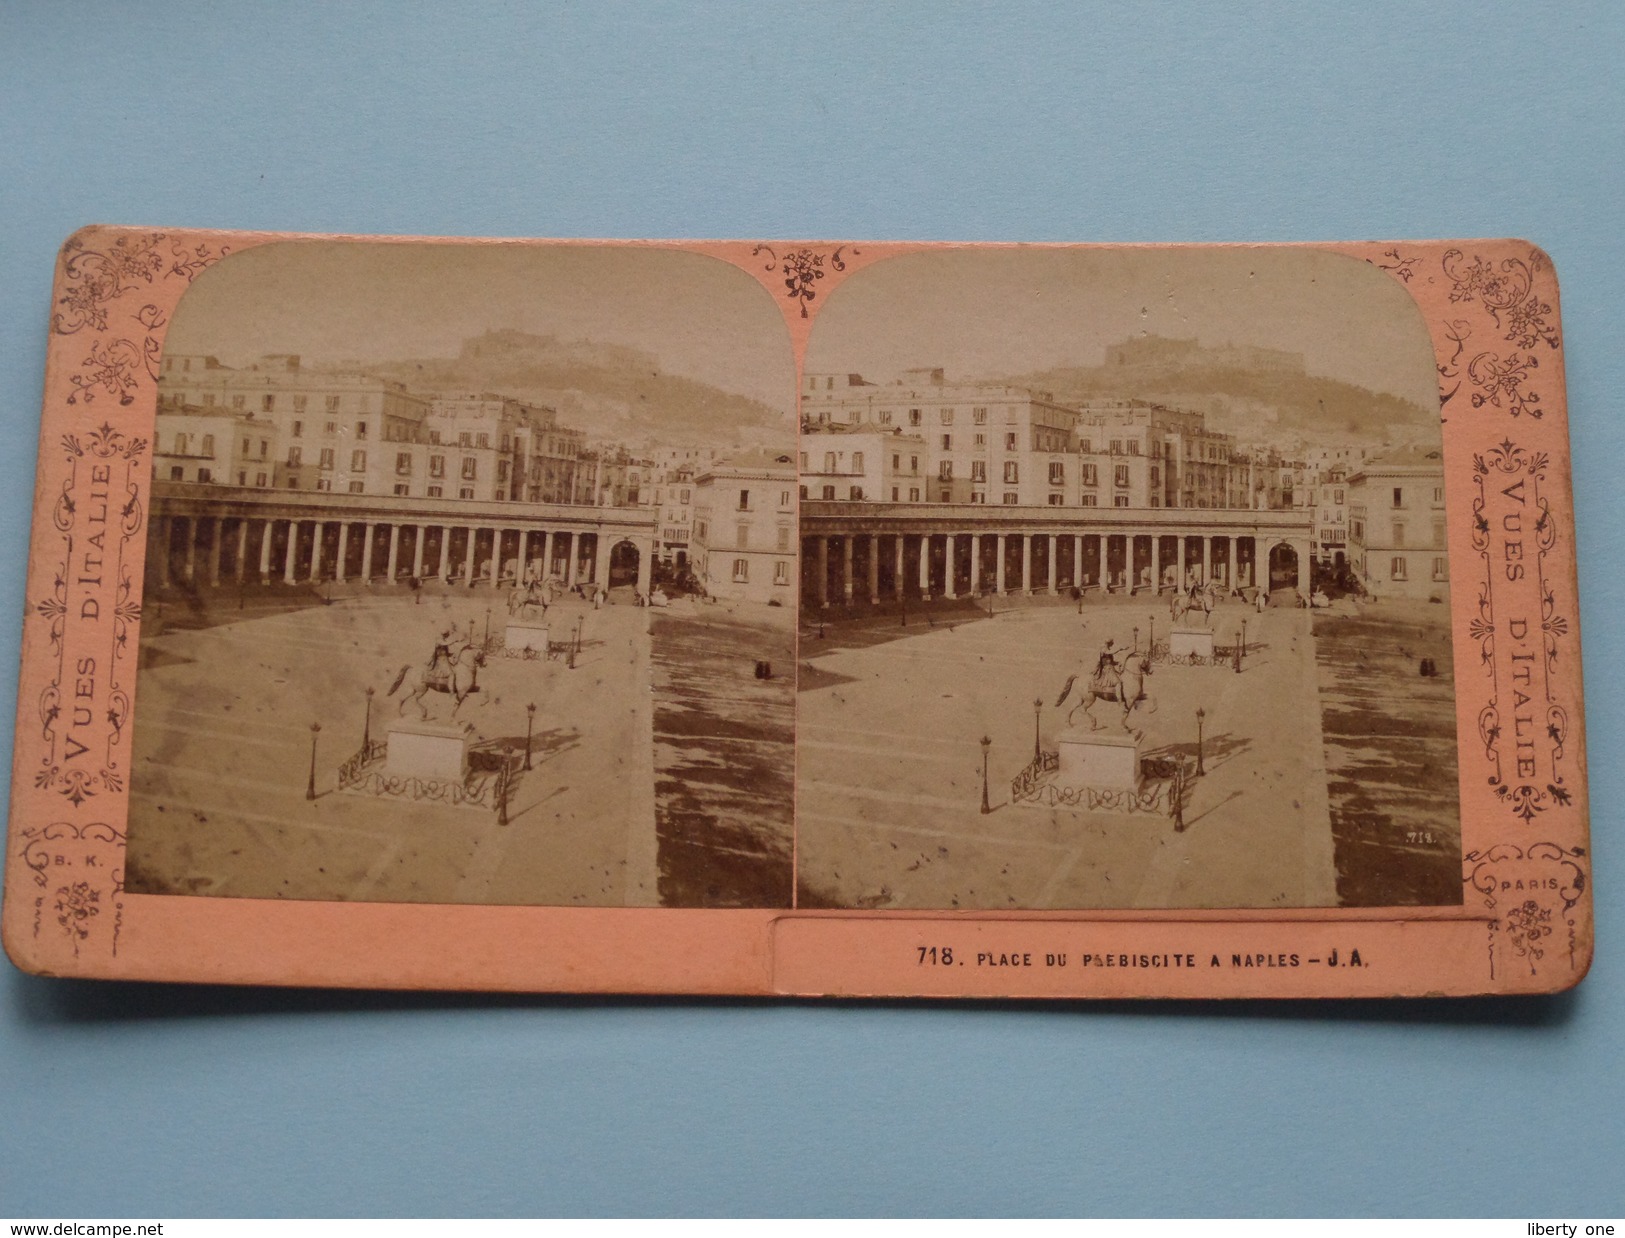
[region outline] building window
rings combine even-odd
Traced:
[[[331,412],[338,412],[340,405],[340,397],[336,395],[326,397],[325,404],[326,411]]]
[[[462,479],[472,481],[477,479],[477,459],[470,457],[461,459],[461,475]]]
[[[738,558],[733,561],[733,569],[732,578],[735,583],[748,583],[748,559]]]
[[[800,498],[805,501],[808,497],[808,487],[804,484],[800,486]]]
[[[268,484],[268,475],[264,472],[257,472],[255,483],[256,487],[265,488]]]
[[[849,488],[849,500],[854,501],[860,501],[864,498],[863,489],[860,485],[854,485]]]
[[[748,549],[750,537],[750,525],[741,523],[736,526],[736,549]]]
[[[350,493],[359,494],[364,492],[364,482],[356,480],[352,480],[349,484],[348,488]]]
[[[1057,493],[1053,493],[1048,496],[1049,505],[1055,506],[1059,506],[1063,503],[1064,495]]]
[[[916,456],[910,456],[910,467],[909,471],[912,473],[919,473],[919,458]]]
[[[973,445],[977,447],[985,447],[987,443],[987,435],[984,433],[976,433],[973,437]]]
[[[1403,491],[1401,487],[1394,487],[1392,491],[1392,507],[1397,509],[1404,507],[1403,498]]]
[[[408,452],[397,452],[396,471],[398,475],[409,476],[412,472],[412,455]]]
[[[1017,461],[1007,461],[1004,464],[1003,477],[1005,484],[1017,484],[1019,480],[1019,466]]]
[[[459,499],[474,499],[474,487],[459,487]]]
[[[1087,507],[1094,507],[1098,505],[1098,500],[1096,495],[1092,494],[1086,494],[1082,496],[1082,506]]]
[[[1407,577],[1407,558],[1403,556],[1394,556],[1391,560],[1391,567],[1390,578],[1394,581],[1405,581]]]
[[[205,434],[202,438],[201,454],[212,457],[215,451],[213,435]]]
[[[1138,439],[1128,440],[1128,453],[1131,455],[1139,455],[1141,445]]]
[[[972,491],[971,500],[972,504],[981,503],[986,504],[986,495],[984,491]]]
[[[337,434],[337,425],[336,421],[330,420],[325,422],[324,429],[324,434],[331,436]]]
[[[941,437],[943,451],[948,451],[952,450],[952,436],[949,434],[943,434]]]
[[[1082,466],[1082,484],[1085,486],[1093,487],[1098,485],[1098,473],[1097,466],[1091,463],[1087,463]]]
[[[441,455],[432,455],[429,459],[430,477],[441,478],[445,477],[445,457]]]
[[[427,496],[430,497],[438,498],[443,496],[443,487],[436,485],[430,485],[427,489]]]
[[[1129,466],[1125,465],[1117,465],[1114,469],[1114,482],[1117,487],[1126,488],[1130,485],[1129,470]]]
[[[749,501],[750,491],[746,489],[739,490],[738,510],[743,511],[747,511],[751,510]]]
[[[490,440],[488,432],[479,432],[476,436],[477,447],[484,449],[488,449],[490,445]]]
[[[1401,548],[1406,545],[1406,527],[1403,522],[1395,521],[1392,524],[1392,538],[1394,547]]]
[[[860,451],[855,451],[852,456],[852,470],[856,472],[861,472],[864,468],[864,454]]]
[[[1444,487],[1435,487],[1433,490],[1433,503],[1435,506],[1442,505],[1444,501]]]
[[[323,469],[330,470],[335,467],[335,449],[329,447],[320,449],[319,466]]]
[[[358,439],[365,439],[368,435],[368,423],[365,421],[357,421],[355,431],[355,437]]]
[[[916,487],[911,487],[909,491],[909,502],[918,502],[920,499],[920,490]]]
[[[1053,486],[1063,485],[1065,480],[1064,475],[1064,466],[1061,462],[1053,461],[1049,465],[1049,484]]]
[[[881,410],[877,415],[877,423],[884,425],[888,425],[892,424],[893,413],[889,410]]]
[[[1432,568],[1432,579],[1436,582],[1448,581],[1448,564],[1447,557],[1433,557]]]
[[[235,395],[231,397],[231,408],[239,410],[245,408],[245,397],[242,395]]]
[[[275,405],[275,398],[274,394],[267,394],[262,397],[261,407],[262,411],[267,412],[274,411]]]
[[[909,426],[921,426],[922,416],[920,409],[909,409]]]
[[[774,585],[779,586],[787,586],[790,582],[789,563],[782,561],[777,561],[774,565]]]
[[[1005,450],[1009,451],[1013,451],[1017,449],[1017,432],[1007,432],[1004,437]]]
[[[824,500],[831,501],[835,499],[835,487],[831,484],[827,484],[822,487],[822,494],[821,496]]]
[[[939,461],[939,480],[946,481],[952,480],[953,474],[953,462],[949,460]]]
[[[976,460],[971,462],[971,481],[974,483],[985,483],[987,479],[987,462],[984,460]]]
[[[410,487],[408,483],[396,483],[393,487],[393,494],[397,496],[408,496],[410,492]]]
[[[205,467],[199,467],[197,475],[197,481],[201,483],[206,483],[212,480],[211,470]]]
[[[979,407],[973,409],[973,422],[977,425],[985,425],[987,421],[987,407]]]
[[[351,467],[351,471],[365,471],[366,467],[366,454],[365,450],[357,449],[352,452]]]
[[[1110,440],[1110,454],[1114,455],[1118,455],[1122,454],[1122,440]]]
[[[781,526],[777,531],[777,545],[779,550],[786,551],[790,549],[790,539],[791,531],[789,527],[785,526]]]
[[[287,464],[291,467],[299,467],[302,463],[302,448],[297,445],[289,446]]]
[[[1019,494],[1012,492],[1004,492],[1002,498],[1003,505],[1017,505],[1019,502]]]

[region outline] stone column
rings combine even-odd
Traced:
[[[879,573],[879,536],[871,533],[869,537],[867,574],[868,580],[868,598],[871,604],[878,604],[880,600]]]
[[[1022,579],[1021,591],[1023,596],[1030,596],[1032,592],[1033,561],[1036,537],[1031,534],[1021,534],[1023,546],[1021,555]]]
[[[1205,534],[1201,537],[1202,557],[1202,582],[1204,586],[1211,580],[1211,539]]]
[[[1072,578],[1073,586],[1079,588],[1083,585],[1082,570],[1082,563],[1084,544],[1082,535],[1074,535]]]
[[[321,580],[321,564],[325,526],[325,522],[319,520],[314,523],[314,530],[310,580],[317,583]]]
[[[391,524],[390,529],[390,536],[386,567],[388,581],[392,584],[396,581],[398,574],[398,566],[400,531],[400,524]]]
[[[170,562],[173,519],[167,516],[158,518],[157,523],[158,579],[160,587],[167,587],[170,583],[171,564]]]
[[[1297,553],[1297,590],[1306,600],[1310,597],[1312,590],[1312,563],[1311,556],[1312,544],[1308,541],[1295,541],[1291,543]]]
[[[1058,592],[1058,535],[1051,533],[1048,540],[1048,593],[1055,596]]]
[[[285,559],[284,582],[289,585],[296,583],[295,578],[299,529],[300,522],[291,519],[288,523],[288,532]]]
[[[903,599],[905,591],[905,541],[903,535],[899,534],[895,536],[895,554],[894,595],[897,600]]]
[[[829,537],[819,536],[816,540],[817,545],[816,560],[816,598],[820,609],[828,606],[828,579]]]
[[[224,517],[212,517],[210,521],[209,566],[208,579],[211,586],[218,587],[221,581],[224,526]]]
[[[470,525],[467,529],[467,543],[465,552],[464,575],[465,585],[471,587],[474,581],[476,547],[478,528]]]
[[[605,554],[605,534],[601,531],[595,535],[592,580],[593,585],[607,586],[609,563],[614,547],[610,547],[610,553]],[[639,557],[639,580],[643,578],[646,566],[650,564],[651,551],[647,547]],[[646,595],[649,590],[641,589]]]
[[[515,586],[522,584],[528,571],[530,529],[522,529],[519,534],[516,560],[517,564]]]
[[[995,592],[1000,595],[1006,594],[1006,578],[1007,535],[1001,531],[997,536],[996,551],[996,578]]]
[[[843,601],[849,606],[853,601],[854,573],[854,537],[850,533],[843,537],[842,576]]]
[[[552,551],[553,535],[551,531],[544,530],[542,536],[542,570],[544,578],[551,576],[552,572]]]
[[[651,539],[650,544],[640,556],[639,561],[637,581],[637,590],[646,597],[649,595],[652,576],[652,567],[658,544],[658,539]],[[607,556],[604,570],[606,574],[605,578],[607,582]]]
[[[943,597],[949,600],[954,600],[957,596],[955,567],[956,563],[956,535],[948,532],[945,536],[945,557]]]
[[[930,588],[930,546],[931,538],[930,534],[923,534],[920,540],[919,581],[922,600],[930,600],[931,593]]]
[[[199,537],[201,518],[188,518],[187,526],[188,530],[184,571],[184,579],[189,584],[195,583],[196,556],[197,542]]]
[[[1160,544],[1161,540],[1161,533],[1153,533],[1151,539],[1151,565],[1153,589],[1153,596],[1159,596],[1162,586]]]
[[[1215,538],[1216,548],[1221,546],[1225,551],[1224,557],[1225,573],[1224,586],[1227,590],[1234,587],[1234,539],[1226,535],[1222,535]]]
[[[239,520],[238,539],[234,568],[234,578],[239,585],[244,582],[246,575],[246,562],[248,542],[249,522],[246,517]]]
[[[262,522],[260,553],[260,575],[262,584],[269,584],[271,573],[271,555],[273,539],[274,521],[266,520]]]
[[[567,557],[565,582],[567,588],[575,585],[577,566],[579,532],[571,531],[567,536]]]
[[[350,525],[349,520],[340,521],[337,551],[334,568],[335,581],[339,583],[344,582],[347,565],[347,554]]]
[[[972,532],[970,544],[970,574],[971,578],[970,591],[971,596],[975,597],[979,593],[981,577],[980,558],[980,550],[981,534]]]
[[[1104,594],[1110,585],[1109,565],[1109,534],[1098,534],[1099,551],[1098,584]]]
[[[1178,574],[1177,589],[1183,591],[1187,585],[1187,550],[1185,534],[1181,533],[1178,537],[1177,552],[1177,570]]]
[[[449,556],[451,526],[441,526],[438,560],[437,578],[449,584],[450,561]]]
[[[370,585],[373,576],[372,567],[373,551],[376,528],[375,523],[365,523],[364,528],[364,544],[361,576],[363,583]]]

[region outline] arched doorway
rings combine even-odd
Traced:
[[[639,576],[640,552],[635,544],[629,540],[623,540],[613,545],[609,565],[609,587],[636,586]]]
[[[1297,590],[1299,578],[1298,553],[1289,543],[1281,542],[1272,547],[1269,554],[1269,588],[1272,592],[1278,589]]]

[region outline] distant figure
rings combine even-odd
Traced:
[[[1254,602],[1257,613],[1263,614],[1267,607],[1268,603],[1268,593],[1263,589],[1258,589],[1255,596]]]

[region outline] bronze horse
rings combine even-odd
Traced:
[[[447,693],[452,696],[454,702],[451,714],[453,718],[466,698],[478,690],[477,678],[478,670],[485,662],[484,650],[471,645],[465,645],[449,658],[449,665],[443,664],[433,673],[421,668],[416,668],[416,678],[402,697],[398,713],[403,714],[408,702],[417,702],[424,722],[429,720],[428,710],[422,699],[431,691]],[[386,695],[394,695],[415,669],[410,663],[403,667]]]

